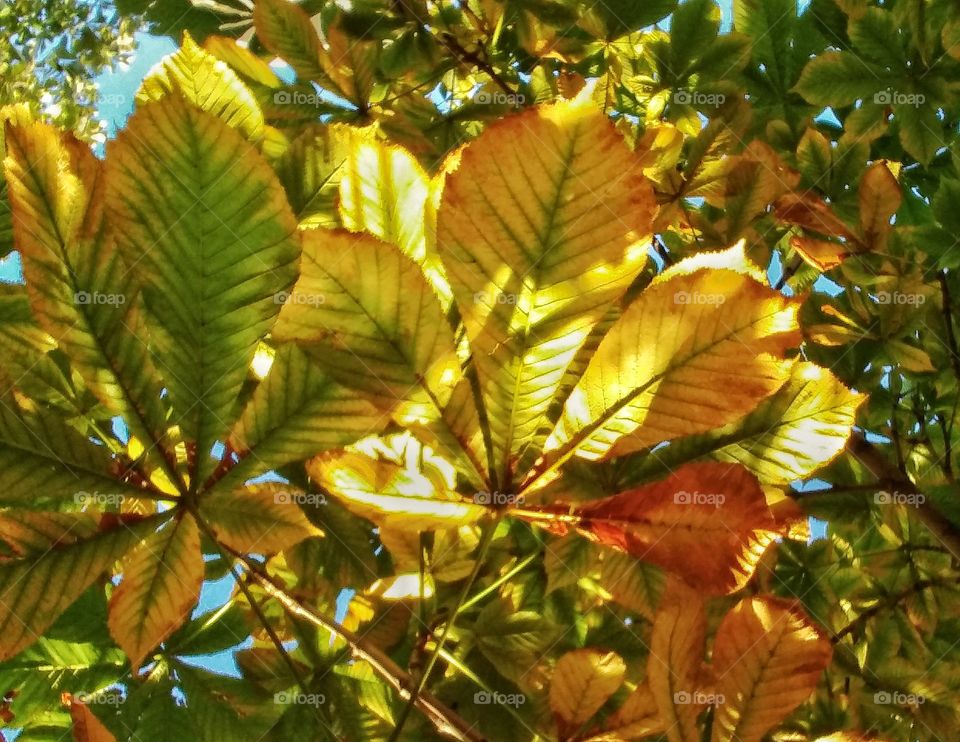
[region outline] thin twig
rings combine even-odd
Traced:
[[[364,661],[406,701],[414,696],[411,691],[412,680],[408,674],[388,656],[377,648],[369,645],[360,637],[334,620],[319,613],[310,607],[302,604],[274,582],[272,578],[261,570],[261,566],[243,554],[224,547],[236,558],[243,562],[248,570],[248,574],[290,614],[340,637],[349,645],[351,654],[356,659]],[[483,738],[461,717],[428,692],[424,691],[418,694],[415,704],[429,719],[437,731],[461,742],[483,742]]]
[[[390,738],[390,742],[398,740],[410,712],[428,684],[429,678],[443,648],[451,628],[459,615],[473,585],[478,577],[497,526],[495,522],[485,525],[477,550],[473,570],[464,585],[453,609],[440,634],[437,638],[435,647],[428,660],[424,670],[412,694],[397,721],[395,729]]]

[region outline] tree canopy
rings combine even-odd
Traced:
[[[0,714],[21,740],[234,740],[407,739],[718,742],[947,742],[960,736],[960,556],[958,292],[960,9],[950,0],[812,0],[735,0],[729,30],[713,0],[583,3],[566,0],[323,3],[261,0],[173,6],[121,3],[181,43],[142,83],[133,115],[102,156],[25,105],[3,107],[0,252],[19,254],[25,282],[0,286],[0,682],[6,692]],[[217,671],[208,658],[230,651],[237,672]]]

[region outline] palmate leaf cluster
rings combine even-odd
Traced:
[[[953,337],[951,217],[952,9],[934,2],[919,18],[903,2],[872,9],[853,3],[736,3],[734,32],[719,34],[719,10],[709,1],[584,9],[561,4],[357,5],[346,11],[264,0],[226,14],[225,34],[253,30],[252,43],[190,36],[143,81],[134,115],[102,158],[15,106],[3,110],[8,249],[19,252],[25,280],[2,295],[3,391],[0,425],[4,510],[0,520],[0,684],[10,687],[5,712],[24,739],[168,739],[410,739],[947,740],[957,733],[955,454],[951,444],[960,362]],[[918,142],[900,90],[923,64],[942,138]],[[869,34],[890,31],[911,63],[869,68],[886,87],[873,92],[837,70],[878,52]],[[234,649],[239,678],[204,670],[195,657]],[[221,579],[236,584],[223,607],[199,612],[200,591]],[[830,520],[826,537],[810,541],[808,512]],[[834,487],[802,495],[793,484],[818,475]],[[276,54],[296,70],[290,86],[267,63]],[[646,27],[670,15],[670,34]],[[809,290],[823,272],[832,291]]]

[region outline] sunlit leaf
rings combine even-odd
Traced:
[[[197,602],[204,576],[199,530],[192,516],[181,516],[168,521],[161,529],[145,538],[122,562],[123,578],[111,597],[109,609],[109,626],[112,635],[130,659],[132,668],[137,670],[151,651],[178,628]]]
[[[811,694],[831,657],[831,645],[797,605],[784,600],[767,597],[757,597],[741,601],[726,615],[718,628],[713,651],[713,669],[718,679],[716,689],[718,696],[723,696],[724,702],[716,707],[711,742],[757,742],[772,728],[785,718]]]
[[[438,217],[437,243],[466,329],[480,383],[497,466],[506,471],[527,446],[541,447],[543,418],[575,354],[612,303],[621,296],[644,265],[654,206],[650,186],[642,173],[640,159],[631,153],[612,124],[586,98],[531,110],[494,124],[462,153],[459,165],[447,178]]]
[[[654,620],[650,641],[650,654],[647,665],[647,679],[654,702],[665,727],[666,735],[670,742],[697,742],[700,738],[695,718],[706,703],[701,697],[701,668],[704,656],[707,621],[702,595],[677,581],[668,585]]]
[[[293,341],[304,347],[336,381],[359,391],[401,423],[429,426],[437,435],[444,454],[459,459],[479,484],[484,470],[478,416],[471,397],[455,391],[465,387],[453,335],[438,298],[415,263],[394,246],[367,235],[337,231],[311,230],[303,232],[304,255],[300,279],[286,302],[273,334],[278,340]]]
[[[237,399],[258,342],[271,326],[283,303],[278,299],[294,282],[300,249],[294,219],[276,177],[257,151],[241,135],[218,119],[175,97],[139,107],[123,133],[108,147],[108,210],[122,255],[143,281],[145,299],[152,318],[153,354],[166,381],[175,421],[187,439],[196,442],[195,478],[204,480],[217,463],[209,454],[215,441],[222,436],[239,413]]]
[[[650,286],[627,310],[601,343],[588,368],[566,402],[563,415],[548,440],[544,458],[527,482],[532,482],[574,453],[590,460],[621,454],[722,425],[743,415],[784,383],[794,362],[786,354],[800,342],[796,322],[797,302],[765,287],[749,276],[727,270],[698,270]]]
[[[563,730],[576,731],[582,724],[590,719],[617,690],[623,682],[626,666],[622,658],[614,652],[605,652],[595,649],[581,649],[566,653],[558,661],[555,667],[549,695],[550,707],[564,736]]]
[[[177,93],[201,109],[219,118],[229,126],[241,132],[254,143],[264,136],[264,124],[262,112],[250,91],[228,65],[198,46],[189,35],[185,34],[180,48],[157,64],[144,80],[136,96],[138,102],[143,103],[162,100],[172,93]]]

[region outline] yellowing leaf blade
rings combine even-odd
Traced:
[[[563,655],[556,664],[549,692],[549,702],[563,738],[572,733],[591,718],[617,690],[623,682],[626,666],[622,658],[614,652],[606,652],[590,648],[571,651]]]
[[[535,108],[492,125],[461,153],[459,165],[447,176],[438,217],[437,247],[443,260],[469,340],[491,431],[494,461],[505,473],[528,446],[538,452],[543,440],[542,419],[563,382],[569,365],[594,326],[631,283],[644,264],[654,208],[651,186],[643,175],[641,158],[630,151],[615,127],[586,99]]]
[[[671,582],[667,587],[653,623],[650,641],[650,653],[647,665],[647,682],[665,729],[669,742],[698,742],[699,736],[696,719],[703,706],[698,693],[701,683],[701,669],[704,658],[707,620],[703,599],[700,593],[679,582]]]
[[[725,616],[717,631],[713,653],[713,669],[717,679],[716,691],[725,701],[716,708],[711,741],[716,742],[759,742],[766,732],[782,721],[813,692],[822,672],[829,663],[832,654],[830,642],[814,627],[798,605],[778,598],[758,597],[741,601]]]
[[[185,33],[181,47],[156,65],[144,80],[136,96],[139,103],[161,100],[172,93],[177,93],[201,109],[221,119],[224,123],[241,132],[254,143],[264,136],[264,124],[263,115],[252,93],[228,65],[197,45],[189,34]]]
[[[122,563],[123,579],[110,598],[108,621],[111,634],[130,659],[134,671],[140,667],[149,652],[179,628],[197,602],[204,577],[204,567],[198,527],[192,516],[184,515],[169,521],[142,541]]]
[[[306,494],[294,487],[282,484],[249,485],[237,491],[221,489],[202,499],[200,511],[219,541],[235,551],[242,553],[275,553],[286,549],[308,537],[322,535],[322,531],[311,523],[299,505],[307,500]],[[319,502],[319,498],[315,495],[312,502]]]
[[[307,462],[307,471],[313,480],[355,514],[367,518],[384,527],[412,530],[429,530],[437,528],[452,528],[476,522],[487,515],[486,508],[463,499],[451,491],[438,487],[437,483],[423,473],[390,461],[378,460],[359,452],[346,451],[323,454]]]
[[[701,270],[653,284],[631,304],[601,343],[582,378],[567,400],[561,418],[547,442],[544,456],[527,479],[527,487],[573,454],[593,460],[622,454],[719,426],[742,416],[784,384],[793,363],[787,352],[801,342],[796,320],[798,303],[760,284],[748,275],[727,270]]]
[[[342,231],[311,230],[303,232],[304,256],[300,279],[285,305],[273,333],[277,340],[298,342],[335,380],[357,391],[406,426],[422,425],[435,433],[442,452],[457,461],[477,484],[484,480],[485,462],[477,412],[470,394],[464,394],[465,382],[456,352],[455,339],[438,298],[415,263],[396,247],[365,234]]]

